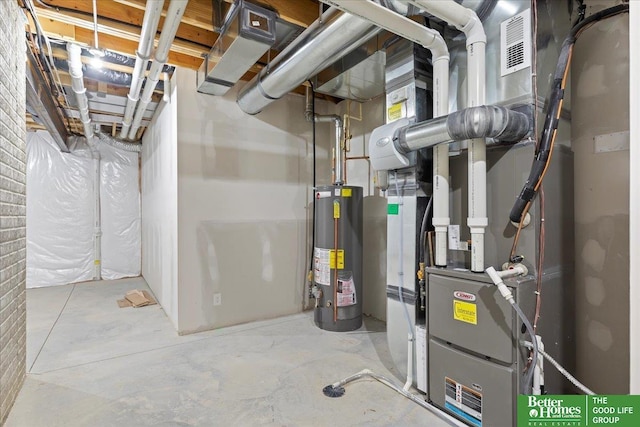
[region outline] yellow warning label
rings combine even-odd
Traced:
[[[477,311],[476,304],[462,301],[454,300],[453,303],[453,315],[455,320],[457,320],[475,325],[477,325]]]
[[[333,218],[335,219],[339,219],[340,217],[340,203],[338,200],[334,200],[333,205]]]
[[[94,265],[100,265],[101,263],[101,261],[99,260],[94,260]]]
[[[402,113],[403,107],[403,103],[396,103],[398,104],[394,104],[388,108],[387,112],[388,120],[391,121],[397,120],[403,117],[403,111]]]
[[[337,269],[344,269],[344,250],[338,250],[338,263]],[[330,269],[336,269],[336,261],[335,250],[330,250]]]
[[[342,196],[345,197],[351,197],[352,195],[352,189],[350,188],[346,188],[342,189]]]

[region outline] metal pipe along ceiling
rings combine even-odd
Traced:
[[[129,139],[134,139],[139,128],[146,108],[151,101],[151,97],[155,89],[158,82],[159,76],[168,58],[169,51],[176,34],[187,5],[189,0],[171,0],[166,16],[159,42],[154,54],[154,60],[151,66],[147,80],[128,135]]]
[[[93,133],[91,129],[88,102],[84,85],[81,57],[81,47],[75,44],[69,43],[68,42],[67,47],[69,68],[69,72],[72,80],[72,87],[78,106],[83,127],[84,134],[90,144]]]
[[[150,58],[156,33],[164,2],[164,0],[148,0],[146,6],[145,14],[143,20],[138,48],[136,52],[136,59],[133,73],[131,77],[131,84],[129,92],[127,96],[127,102],[120,135],[121,138],[126,138],[130,128],[133,116],[139,97],[140,90],[144,79],[144,74],[147,68],[147,64]]]
[[[441,35],[436,31],[423,26],[380,5],[369,1],[361,2],[356,2],[348,0],[321,0],[327,3],[332,4],[347,12],[361,17],[368,20],[385,29],[423,46],[431,51],[433,67],[433,107],[434,117],[443,116],[448,113],[449,83],[449,53],[445,42]],[[449,157],[448,146],[444,145],[434,148],[433,176],[434,188],[434,212],[432,222],[436,232],[435,262],[437,266],[446,266],[447,229],[450,222],[449,215]]]
[[[248,114],[256,114],[276,99],[280,98],[301,84],[322,69],[351,52],[364,42],[379,33],[381,29],[358,17],[337,11],[332,8],[323,14],[322,18],[313,23],[266,67],[245,86],[238,95],[237,102],[241,109]]]

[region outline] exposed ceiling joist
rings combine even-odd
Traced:
[[[100,35],[107,35],[116,37],[120,39],[132,41],[137,43],[140,35],[140,27],[100,17],[98,19],[98,31]],[[67,12],[61,13],[51,9],[39,8],[37,11],[39,17],[56,21],[61,23],[75,25],[76,29],[80,28],[93,31],[94,26],[92,18],[81,13],[75,12]],[[208,52],[208,48],[197,43],[175,39],[171,47],[171,51],[191,56],[200,57]],[[93,43],[93,39],[91,39],[91,46]]]
[[[317,0],[260,0],[255,3],[270,7],[279,13],[280,18],[295,24],[306,28],[317,19],[319,7]],[[212,4],[211,0],[190,0],[184,15],[182,22],[191,25],[210,31],[212,30]],[[141,10],[145,9],[146,0],[113,0],[117,3]],[[165,13],[168,6],[168,0],[164,6]],[[233,0],[223,0],[228,3],[233,3]]]

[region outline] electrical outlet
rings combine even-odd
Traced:
[[[214,296],[213,302],[214,306],[218,306],[222,304],[222,297],[221,293],[215,293]]]

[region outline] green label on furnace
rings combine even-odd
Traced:
[[[589,396],[575,395],[551,395],[537,396],[519,395],[518,400],[517,427],[553,427],[558,426],[575,427],[598,426],[636,427],[640,425],[640,395],[593,395]]]
[[[399,205],[397,204],[388,203],[388,215],[398,215],[399,211]]]

